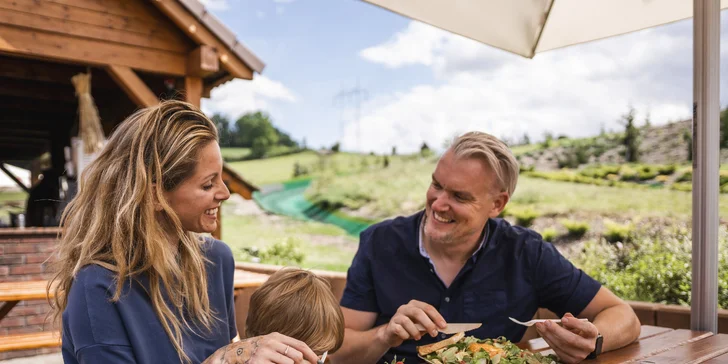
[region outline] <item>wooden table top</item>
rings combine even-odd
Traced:
[[[623,348],[602,354],[596,359],[583,361],[583,363],[594,364],[639,363],[695,364],[700,363],[728,363],[728,335],[680,329],[675,330],[668,328],[644,325],[638,341]],[[553,353],[542,338],[530,340],[523,348],[547,354]]]
[[[46,290],[48,281],[44,280],[36,281],[0,282],[0,302],[7,301],[40,300],[45,300],[47,296]],[[237,289],[259,286],[268,279],[268,275],[236,269],[234,277],[234,288]]]

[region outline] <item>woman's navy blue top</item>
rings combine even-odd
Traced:
[[[168,363],[179,363],[180,359],[170,339],[153,309],[152,302],[144,287],[148,285],[148,279],[143,278],[124,284],[120,301],[110,302],[116,290],[113,272],[97,265],[90,265],[81,269],[73,281],[68,297],[68,304],[63,314],[62,353],[65,364]],[[211,307],[217,319],[213,321],[213,329],[211,333],[200,327],[193,332],[186,330],[183,336],[184,351],[194,363],[200,363],[220,348],[230,343],[237,334],[235,321],[233,285],[234,271],[234,260],[230,248],[221,241],[207,238],[203,246],[204,255],[211,261],[206,266],[208,284],[207,291]]]

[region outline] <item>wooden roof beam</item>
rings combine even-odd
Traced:
[[[187,76],[206,77],[220,70],[217,52],[213,47],[206,45],[202,45],[193,50],[188,56]]]
[[[155,105],[159,103],[159,99],[139,77],[133,70],[128,67],[111,65],[106,68],[109,74],[117,83],[135,104],[141,107],[147,107]]]
[[[187,54],[156,50],[97,40],[35,30],[31,30],[0,24],[0,54],[7,54],[15,56],[54,60],[86,65],[105,66],[112,64],[155,73],[178,76],[185,76],[187,66]]]
[[[191,38],[199,44],[211,46],[217,50],[219,61],[223,69],[227,70],[231,74],[237,78],[252,80],[253,76],[253,70],[228,49],[228,47],[220,40],[203,24],[192,14],[185,9],[183,5],[176,0],[156,0],[152,2],[166,15],[171,19]]]

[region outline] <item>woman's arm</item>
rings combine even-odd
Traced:
[[[278,364],[289,363],[291,359],[296,364],[304,363],[304,359],[310,363],[316,363],[318,359],[316,355],[305,343],[287,336],[276,333],[272,333],[264,336],[253,337],[233,343],[219,349],[204,361],[203,364],[252,364],[254,359],[254,364]]]

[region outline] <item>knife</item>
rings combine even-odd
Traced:
[[[476,329],[482,326],[482,323],[450,323],[443,329],[438,329],[439,332],[449,334],[453,334],[461,332],[464,332]],[[423,326],[419,324],[415,324],[415,327],[420,331],[427,331]]]

